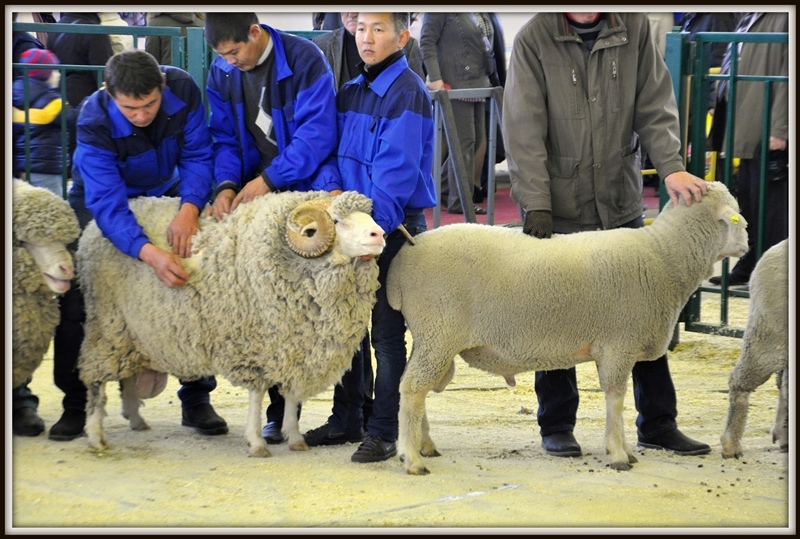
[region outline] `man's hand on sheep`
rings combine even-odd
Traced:
[[[189,277],[181,262],[181,258],[177,255],[161,249],[150,243],[146,243],[139,252],[139,258],[153,268],[159,280],[166,286],[170,288],[177,288],[187,284]]]
[[[259,196],[269,193],[270,189],[263,178],[259,175],[244,185],[244,186],[234,199],[231,207],[231,211],[234,211],[239,204],[249,202]]]
[[[217,221],[221,221],[225,214],[229,214],[232,210],[232,203],[237,193],[232,189],[224,189],[217,194],[211,206],[206,212],[206,216],[213,216]]]
[[[692,202],[699,202],[707,192],[707,186],[706,181],[685,171],[679,171],[670,174],[663,180],[671,200],[673,207],[678,204],[679,195],[683,196],[687,206],[691,206]]]
[[[523,233],[542,239],[551,238],[553,225],[551,212],[547,211],[528,211],[525,215],[525,221],[523,227]]]
[[[167,230],[167,239],[170,246],[172,246],[173,253],[183,258],[191,258],[192,237],[199,231],[199,224],[198,219],[200,210],[194,204],[188,203],[183,203],[178,213],[173,220]]]

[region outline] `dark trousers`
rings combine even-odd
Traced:
[[[759,229],[759,208],[761,180],[760,176],[761,150],[759,145],[753,159],[741,159],[736,180],[736,194],[741,213],[747,222],[748,243],[749,251],[739,260],[730,273],[748,279],[760,257],[757,248]],[[768,174],[765,184],[765,195],[764,222],[761,254],[776,244],[788,237],[788,179],[771,181]]]
[[[638,432],[640,436],[651,437],[677,428],[677,399],[674,386],[670,374],[666,354],[654,361],[637,362],[632,369],[634,396],[636,408],[639,413],[636,422]],[[545,436],[564,431],[573,431],[576,421],[579,399],[575,367],[549,371],[537,371],[535,377],[535,389],[539,405],[537,416],[541,436]],[[638,217],[619,228],[640,228],[644,225],[642,217]]]
[[[72,280],[70,290],[59,298],[61,318],[54,335],[54,366],[53,370],[54,384],[65,394],[62,403],[64,409],[76,409],[85,410],[87,399],[87,388],[80,379],[77,367],[81,344],[84,338],[85,306],[77,278]],[[181,381],[182,387],[178,392],[183,408],[210,401],[209,394],[216,386],[216,379],[212,376],[193,381]],[[73,187],[69,196],[69,202],[77,217],[82,231],[93,218],[85,206],[83,189]],[[177,184],[163,196],[179,196]],[[78,242],[76,241],[68,247],[74,256]]]

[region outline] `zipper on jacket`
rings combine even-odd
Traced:
[[[616,61],[612,61],[612,78],[615,79],[617,78],[617,68]]]
[[[577,84],[577,79],[575,70],[573,67],[572,72],[572,80],[573,86],[576,86]]]

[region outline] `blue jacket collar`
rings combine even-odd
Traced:
[[[379,97],[384,97],[395,80],[402,74],[404,70],[408,69],[408,63],[404,54],[396,61],[385,69],[369,86]],[[363,74],[362,74],[346,83],[346,85],[355,84],[367,84]]]

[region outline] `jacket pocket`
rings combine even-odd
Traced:
[[[618,197],[616,197],[617,211],[624,214],[641,206],[641,201],[643,186],[641,172],[641,163],[640,148],[638,140],[633,144],[623,147],[619,154],[619,172],[617,177],[620,184],[617,188]]]
[[[550,177],[551,210],[554,217],[577,220],[580,214],[577,201],[577,191],[579,183],[579,176],[578,171],[579,159],[570,157],[552,156],[548,158],[546,166]]]

